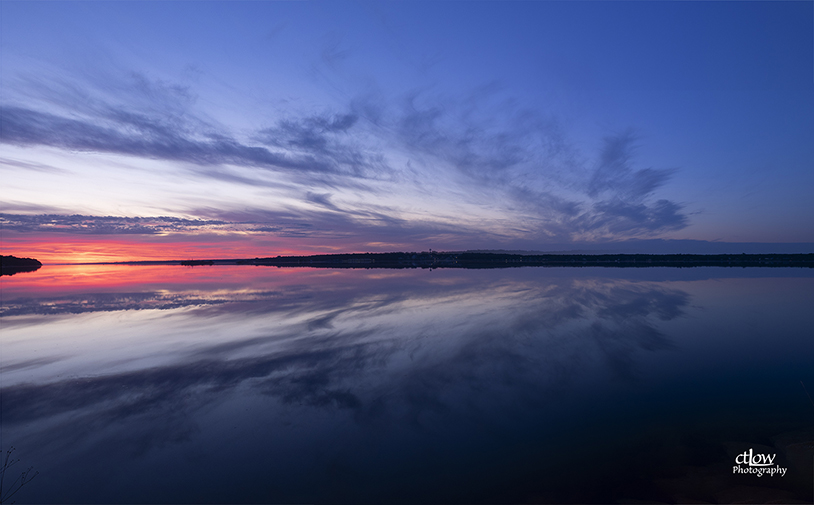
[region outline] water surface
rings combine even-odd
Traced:
[[[2,278],[2,330],[0,352],[2,447],[15,446],[22,465],[33,466],[41,473],[14,498],[19,502],[108,503],[127,502],[409,503],[616,502],[639,500],[670,502],[811,501],[814,478],[814,408],[803,386],[814,392],[814,275],[807,269],[679,269],[527,268],[492,270],[347,270],[234,266],[45,266],[37,272]],[[735,457],[748,450],[775,454],[787,473],[781,477],[732,474]]]

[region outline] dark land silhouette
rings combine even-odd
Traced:
[[[335,254],[328,255],[286,256],[237,260],[237,264],[289,267],[367,268],[509,268],[529,266],[546,267],[696,267],[706,266],[727,267],[799,267],[814,268],[814,254],[730,254],[708,255],[684,254],[539,254],[531,255],[469,252],[457,253],[435,252],[408,253],[404,252],[385,253]]]
[[[41,267],[42,263],[36,259],[28,258],[20,258],[9,255],[2,255],[0,258],[0,275],[13,275],[17,273],[35,271]]]
[[[172,260],[109,262],[95,264],[165,265],[200,266],[233,265],[327,268],[374,268],[395,269],[418,268],[429,269],[444,268],[483,269],[529,267],[598,267],[621,268],[674,267],[682,268],[697,267],[783,267],[814,268],[814,253],[800,254],[529,254],[474,252],[431,252],[418,252],[357,253],[269,257],[248,259]],[[12,275],[19,272],[34,271],[42,266],[36,259],[2,256],[2,275]]]
[[[215,264],[213,260],[185,260],[180,262],[181,265],[186,266],[210,266]]]

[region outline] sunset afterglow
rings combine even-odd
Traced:
[[[715,252],[731,243],[726,252],[811,252],[814,241],[814,169],[814,89],[812,85],[812,5],[808,2],[203,2],[3,2],[1,24],[0,168],[4,172],[0,212],[3,252],[53,263],[270,256],[281,254],[415,250],[616,250],[648,252]]]

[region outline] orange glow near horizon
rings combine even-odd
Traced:
[[[3,254],[37,259],[44,264],[122,262],[137,261],[229,259],[325,253],[325,248],[309,248],[291,239],[273,239],[250,237],[196,237],[188,236],[176,237],[142,236],[135,235],[126,237],[74,236],[67,237],[55,235],[30,237],[25,235],[5,233],[2,242]]]

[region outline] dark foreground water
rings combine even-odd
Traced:
[[[21,470],[31,465],[40,474],[13,498],[21,502],[475,503],[550,502],[811,502],[814,483],[814,405],[806,393],[814,391],[814,271],[802,269],[671,269],[530,268],[495,270],[332,270],[251,267],[45,266],[37,272],[2,278],[0,368],[2,449],[14,445]],[[749,466],[742,453],[772,457],[772,466]],[[775,474],[740,473],[775,468]]]

